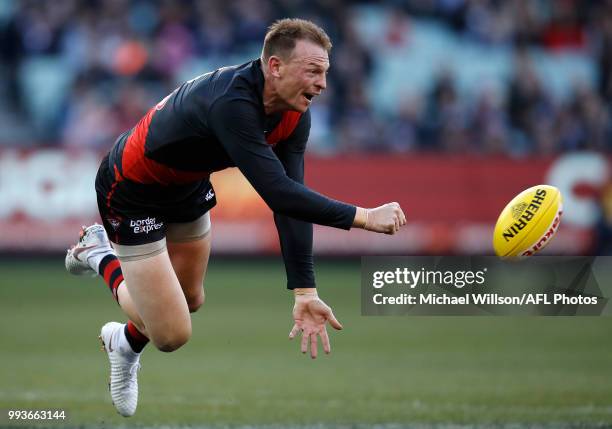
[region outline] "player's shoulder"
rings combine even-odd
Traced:
[[[258,107],[256,82],[254,78],[253,61],[242,64],[223,67],[196,77],[182,84],[176,92],[178,104],[188,115],[202,118],[203,122],[208,122],[209,115],[213,112],[216,116],[227,117],[231,111],[237,111],[236,105],[242,106],[238,110],[254,111]],[[250,115],[256,114],[249,112]],[[227,113],[219,113],[222,111]]]
[[[207,96],[210,99],[215,99],[223,97],[230,98],[239,96],[243,98],[246,96],[256,97],[260,79],[257,75],[256,61],[251,61],[242,64],[222,67],[186,82],[186,85],[192,86],[192,90],[195,94]]]

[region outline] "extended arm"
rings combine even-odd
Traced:
[[[338,321],[333,314],[332,309],[319,298],[315,287],[312,252],[312,224],[301,221],[275,213],[274,217],[281,243],[281,247],[287,272],[288,288],[293,289],[295,300],[292,316],[294,320],[294,324],[289,335],[290,340],[301,333],[301,353],[306,353],[309,347],[311,357],[316,359],[318,348],[317,339],[320,338],[325,353],[331,353],[331,346],[326,327],[328,322],[334,329],[342,329],[342,325]],[[281,143],[274,149],[286,170],[288,176],[300,183],[304,184],[304,154],[310,130],[310,112],[307,111],[302,117],[297,127],[289,139]]]
[[[317,337],[321,338],[325,352],[330,353],[330,346],[326,328],[328,322],[336,329],[343,329],[329,306],[319,299],[316,291],[312,266],[312,223],[348,229],[352,226],[393,234],[406,222],[397,203],[390,203],[375,209],[363,209],[328,198],[309,189],[303,185],[303,148],[299,144],[277,149],[278,157],[263,138],[263,115],[255,105],[246,100],[234,100],[220,103],[212,108],[209,117],[209,124],[225,149],[234,162],[275,214],[275,221],[278,229],[287,272],[288,287],[294,289],[295,303],[293,311],[294,325],[290,334],[290,339],[302,332],[302,352],[306,352],[310,342],[310,354],[314,359],[317,355]]]
[[[287,276],[287,285],[288,289],[303,288],[315,288],[313,265],[313,228],[312,223],[306,222],[278,213],[274,213],[274,220],[278,231],[282,254],[284,260]],[[310,128],[310,112],[305,112],[290,138],[279,143],[274,150],[284,167],[287,176],[300,184],[304,184],[304,155]]]
[[[211,110],[209,117],[210,125],[225,149],[236,165],[273,212],[308,222],[345,229],[349,229],[353,224],[356,210],[355,206],[331,199],[311,190],[287,176],[283,166],[263,137],[262,117],[256,106],[247,101],[239,100],[217,102]]]
[[[398,203],[389,203],[373,209],[363,209],[324,196],[308,188],[287,176],[283,166],[263,137],[263,113],[250,101],[238,99],[229,101],[225,100],[217,101],[210,110],[208,118],[208,126],[213,130],[230,157],[273,212],[307,222],[340,228],[349,229],[353,226],[376,232],[394,234],[407,221]]]

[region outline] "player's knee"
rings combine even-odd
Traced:
[[[163,352],[172,352],[178,349],[182,346],[188,342],[191,336],[191,326],[190,326],[177,329],[170,333],[152,338],[152,340],[157,349]]]
[[[190,313],[193,313],[197,311],[204,304],[205,300],[205,294],[203,288],[202,288],[200,292],[201,293],[195,294],[187,298],[187,302]]]
[[[168,338],[166,338],[156,342],[155,345],[157,349],[163,352],[171,352],[175,351],[181,347],[188,342],[190,336],[175,336]]]

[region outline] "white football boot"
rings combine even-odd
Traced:
[[[79,240],[77,244],[68,249],[65,259],[65,265],[68,272],[75,275],[90,275],[94,276],[98,274],[98,266],[102,258],[109,253],[114,253],[105,230],[102,225],[96,224],[87,227],[83,226],[80,232]]]
[[[124,330],[125,325],[117,322],[108,322],[101,329],[100,338],[104,350],[107,354],[110,362],[110,372],[109,389],[112,401],[118,413],[125,417],[132,416],[136,411],[138,399],[138,390],[137,373],[140,368],[140,353],[133,352],[125,337]]]

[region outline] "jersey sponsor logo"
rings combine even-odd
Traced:
[[[130,226],[135,234],[143,234],[141,233],[147,234],[152,231],[157,230],[163,227],[163,222],[157,222],[155,217],[148,217],[144,219],[134,220],[130,220]]]
[[[211,188],[207,193],[205,197],[206,202],[207,201],[210,201],[215,195],[213,190]]]

